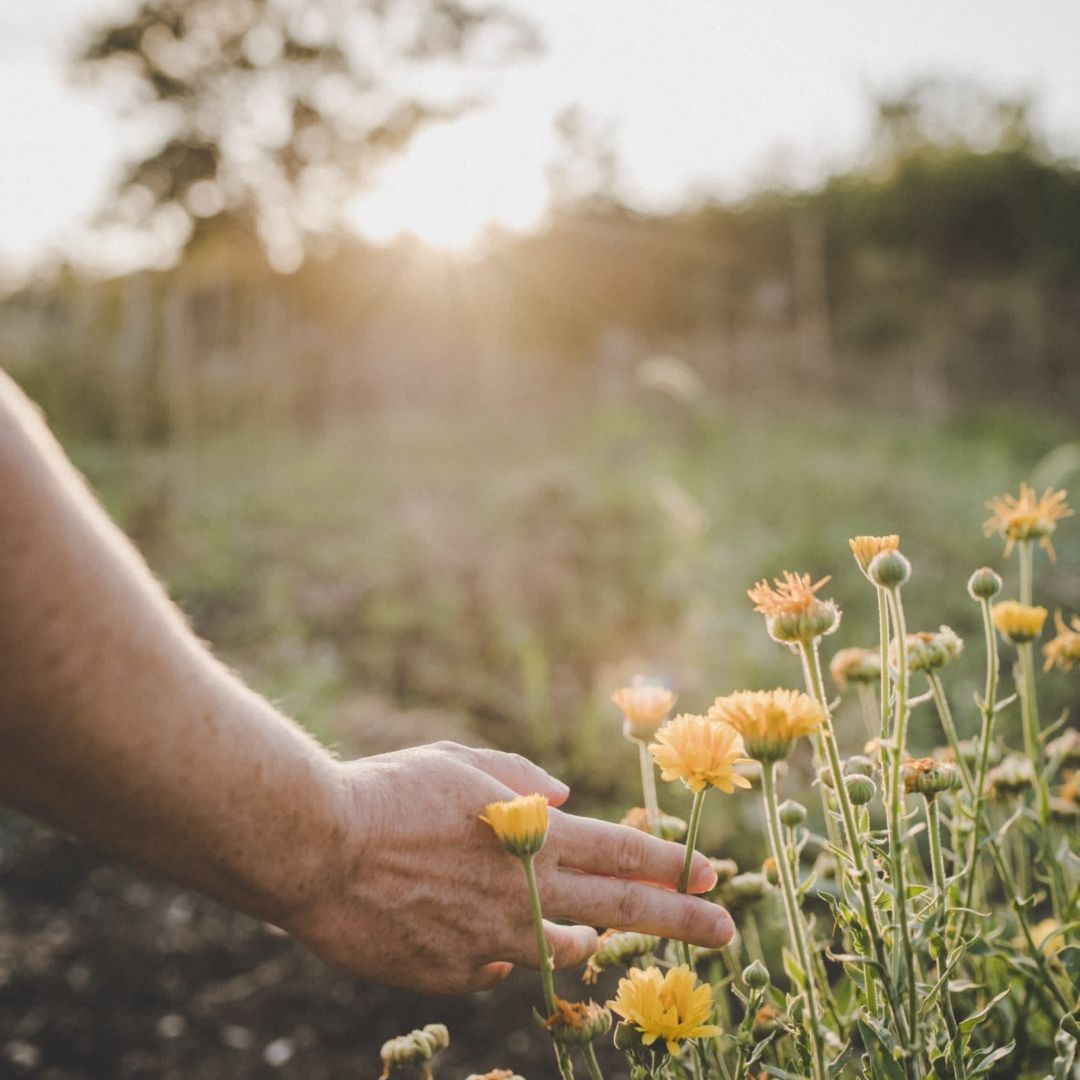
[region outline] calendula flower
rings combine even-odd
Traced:
[[[597,949],[587,962],[581,979],[588,984],[595,984],[601,971],[611,966],[628,966],[633,959],[651,954],[659,947],[661,939],[655,936],[631,931],[620,931],[609,929],[599,936]]]
[[[1070,626],[1066,625],[1060,611],[1056,611],[1054,620],[1057,631],[1055,637],[1045,644],[1042,651],[1045,657],[1044,671],[1048,671],[1056,664],[1063,672],[1080,663],[1080,617],[1074,615],[1070,621]]]
[[[593,1001],[586,1002],[570,1002],[555,996],[555,1013],[544,1021],[555,1041],[566,1046],[586,1046],[606,1034],[611,1027],[612,1019],[609,1010]]]
[[[741,691],[725,697],[718,697],[709,711],[709,718],[733,729],[741,735],[749,757],[761,762],[778,761],[789,755],[797,738],[818,732],[826,718],[822,707],[805,693],[792,690],[776,689],[768,691]]]
[[[510,1070],[500,1069],[495,1069],[483,1074],[471,1074],[465,1080],[525,1080]]]
[[[693,792],[700,792],[710,785],[730,795],[736,787],[750,789],[751,783],[736,771],[735,766],[747,760],[742,738],[730,727],[718,724],[701,715],[680,714],[657,731],[656,742],[649,745],[649,751],[658,766],[665,781],[680,780]]]
[[[1053,956],[1063,948],[1066,943],[1066,938],[1058,921],[1052,918],[1046,918],[1032,927],[1031,934],[1036,946],[1049,956]]]
[[[521,858],[531,857],[540,851],[545,841],[548,827],[548,799],[541,794],[519,796],[509,801],[494,802],[487,805],[480,819],[490,826],[499,838],[507,852]]]
[[[1067,729],[1063,734],[1046,744],[1045,752],[1048,759],[1057,759],[1061,765],[1067,768],[1074,768],[1080,766],[1080,731],[1073,729]]]
[[[416,1029],[408,1034],[388,1040],[381,1048],[381,1058],[383,1065],[383,1070],[380,1080],[385,1080],[400,1067],[407,1066],[424,1065],[432,1059],[435,1054],[449,1045],[449,1036],[447,1028],[441,1024],[428,1024],[422,1029]]]
[[[991,612],[994,625],[1002,636],[1012,644],[1021,644],[1033,641],[1041,634],[1047,615],[1047,610],[1039,606],[1030,606],[1022,604],[1017,601],[1009,600],[994,605]]]
[[[1021,483],[1019,499],[1008,494],[994,497],[986,504],[993,514],[984,524],[984,534],[989,536],[996,532],[1007,540],[1005,552],[1007,557],[1016,542],[1037,539],[1053,561],[1057,560],[1050,538],[1058,521],[1073,514],[1066,502],[1065,490],[1054,491],[1049,487],[1037,500],[1034,490],[1025,483]]]
[[[957,766],[928,757],[919,759],[908,758],[902,765],[902,775],[905,792],[923,794],[928,800],[941,792],[954,790],[960,786],[961,781]]]
[[[941,626],[937,632],[920,632],[909,634],[907,638],[907,649],[909,670],[913,672],[934,670],[947,664],[960,655],[963,650],[963,642],[953,630],[946,626]],[[892,650],[892,662],[897,663],[897,653],[894,642]]]
[[[624,734],[629,738],[644,741],[652,738],[657,728],[665,721],[677,701],[677,694],[661,685],[636,679],[632,685],[618,689],[611,695],[611,699],[622,712],[624,719]]]
[[[849,546],[863,574],[868,575],[869,566],[874,557],[883,551],[898,551],[900,541],[898,534],[884,536],[859,536],[849,539]]]
[[[798,574],[784,571],[782,577],[774,579],[772,586],[764,579],[748,590],[748,595],[755,605],[754,610],[764,615],[769,634],[775,641],[795,647],[800,644],[808,644],[820,637],[831,633],[839,626],[841,613],[835,601],[818,598],[815,593],[831,579],[828,575],[813,584],[809,574]]]
[[[764,1005],[756,1012],[753,1022],[753,1034],[755,1039],[760,1041],[783,1027],[785,1020],[784,1014],[778,1009],[771,1005]]]
[[[988,771],[986,778],[986,788],[990,798],[996,801],[1007,801],[1012,797],[1034,786],[1035,776],[1032,764],[1028,758],[1010,754],[1003,759],[998,765]]]
[[[832,659],[829,667],[831,676],[838,689],[845,690],[849,684],[870,684],[879,683],[881,676],[880,654],[876,651],[859,647],[841,649]]]
[[[663,1040],[669,1053],[678,1055],[681,1041],[720,1035],[720,1026],[708,1023],[713,1009],[712,988],[707,984],[698,984],[695,975],[686,965],[679,965],[662,975],[659,968],[633,969],[619,983],[615,999],[607,1003],[608,1007],[636,1027],[641,1034],[644,1045],[650,1046],[658,1040]]]

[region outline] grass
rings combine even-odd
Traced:
[[[790,568],[835,577],[824,593],[838,598],[846,618],[825,652],[874,640],[874,599],[846,549],[851,534],[899,532],[916,572],[907,594],[912,630],[948,623],[972,643],[972,654],[946,673],[963,735],[977,722],[970,698],[981,672],[977,612],[964,591],[969,572],[985,563],[1002,569],[1013,593],[1015,565],[1003,565],[1001,542],[980,535],[986,498],[1013,489],[1072,434],[1062,425],[1020,415],[972,416],[943,427],[869,415],[726,415],[654,402],[608,411],[366,417],[319,435],[293,430],[242,430],[210,437],[188,451],[126,453],[97,443],[68,448],[204,637],[254,684],[322,737],[364,751],[364,728],[348,720],[358,694],[376,693],[387,724],[423,705],[431,739],[463,728],[494,745],[534,755],[575,784],[582,805],[616,812],[636,797],[634,757],[620,740],[608,693],[639,669],[661,674],[680,689],[681,707],[694,711],[734,688],[798,685],[798,663],[767,638],[744,593],[755,580]],[[1041,555],[1037,587],[1048,606],[1080,607],[1080,524],[1067,520],[1058,534],[1059,565],[1049,571]],[[926,711],[914,721],[915,741],[938,742]],[[1043,707],[1050,717],[1067,702],[1062,694]],[[849,743],[862,728],[852,714]]]

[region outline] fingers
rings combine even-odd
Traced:
[[[647,882],[673,889],[677,888],[681,876],[686,849],[681,845],[658,839],[636,829],[565,814],[552,815],[550,830],[551,839],[555,841],[560,866],[602,876]],[[716,884],[716,873],[706,857],[700,853],[694,853],[688,892],[700,894]]]
[[[541,886],[545,910],[552,915],[592,925],[631,930],[684,941],[703,947],[715,948],[725,946],[734,935],[734,925],[728,911],[712,902],[648,885],[556,869],[545,878]]]
[[[546,796],[552,805],[557,806],[565,802],[569,794],[568,786],[550,775],[540,767],[520,755],[487,749],[475,749],[470,752],[470,763],[504,784],[517,794],[540,794]]]
[[[563,926],[544,919],[544,928],[548,952],[556,969],[574,967],[583,964],[596,950],[599,936],[591,926],[583,925]],[[521,936],[518,946],[510,950],[510,954],[515,961],[531,968],[539,968],[539,957],[534,933]]]

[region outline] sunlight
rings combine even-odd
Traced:
[[[346,211],[352,227],[364,238],[383,245],[409,233],[435,249],[458,253],[474,251],[488,229],[494,226],[518,232],[537,227],[546,209],[547,193],[534,139],[528,145],[502,115],[479,112],[419,134],[407,153],[386,167],[377,186],[357,197]]]

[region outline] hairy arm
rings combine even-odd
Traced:
[[[289,930],[330,961],[378,980],[452,992],[490,984],[504,976],[513,962],[537,963],[520,869],[476,817],[485,803],[519,792],[541,792],[558,806],[568,790],[530,762],[513,755],[444,744],[342,764],[225,669],[193,635],[135,551],[94,500],[35,411],[7,377],[0,374],[0,800],[120,856]],[[554,812],[550,840],[537,865],[547,913],[587,926],[549,926],[549,943],[561,965],[581,962],[595,945],[594,925],[627,926],[716,946],[731,938],[728,914],[703,900],[674,895],[683,849],[630,830]],[[692,887],[706,889],[714,876],[699,857]]]

